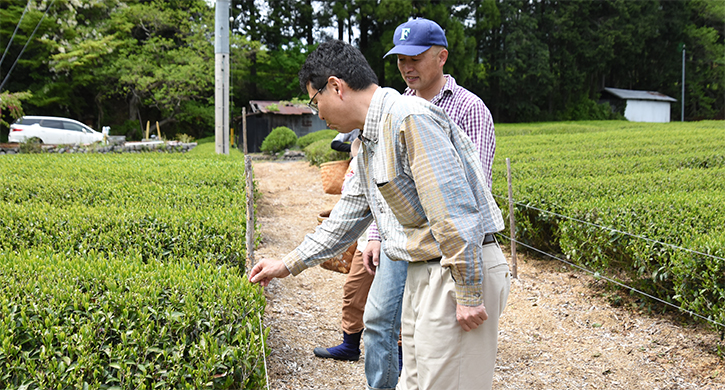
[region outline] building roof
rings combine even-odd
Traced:
[[[653,100],[658,101],[677,102],[677,100],[671,97],[665,95],[661,93],[653,91],[644,91],[630,90],[614,88],[606,88],[605,86],[604,90],[610,93],[619,98],[627,100]]]
[[[263,113],[268,113],[282,115],[300,115],[313,114],[311,110],[304,104],[293,104],[283,101],[250,100],[249,105],[250,103],[252,114]]]

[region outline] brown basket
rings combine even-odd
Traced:
[[[350,270],[352,261],[357,248],[357,241],[349,247],[342,254],[328,260],[319,265],[325,269],[346,274],[348,274]],[[329,217],[331,210],[321,212],[317,217],[318,224],[320,224]]]
[[[341,194],[342,185],[350,162],[350,160],[343,160],[339,161],[334,161],[321,164],[320,170],[324,192],[328,194]]]

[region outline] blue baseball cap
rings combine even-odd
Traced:
[[[424,52],[434,45],[447,47],[448,43],[443,30],[438,24],[433,21],[423,18],[419,18],[407,22],[400,25],[396,28],[393,39],[395,46],[388,52],[384,56],[384,58],[392,54],[397,54],[409,56],[415,56]]]

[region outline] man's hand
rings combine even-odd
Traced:
[[[365,268],[370,275],[375,275],[377,266],[379,265],[379,256],[381,248],[381,241],[371,240],[367,244],[363,252],[363,263]]]
[[[457,303],[456,314],[457,319],[463,330],[467,332],[475,329],[488,319],[488,315],[483,304],[475,307],[463,306]]]
[[[271,259],[263,259],[254,266],[249,275],[249,281],[253,283],[258,283],[264,287],[268,286],[273,278],[283,278],[291,274],[290,273],[283,261]]]

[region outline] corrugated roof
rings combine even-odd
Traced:
[[[639,100],[651,100],[662,101],[677,102],[677,100],[673,98],[658,92],[652,91],[644,91],[630,90],[614,88],[604,88],[604,90],[622,99]]]
[[[291,104],[288,102],[272,101],[254,100],[250,100],[250,105],[253,113],[269,113],[281,115],[298,115],[313,114],[306,104]]]

